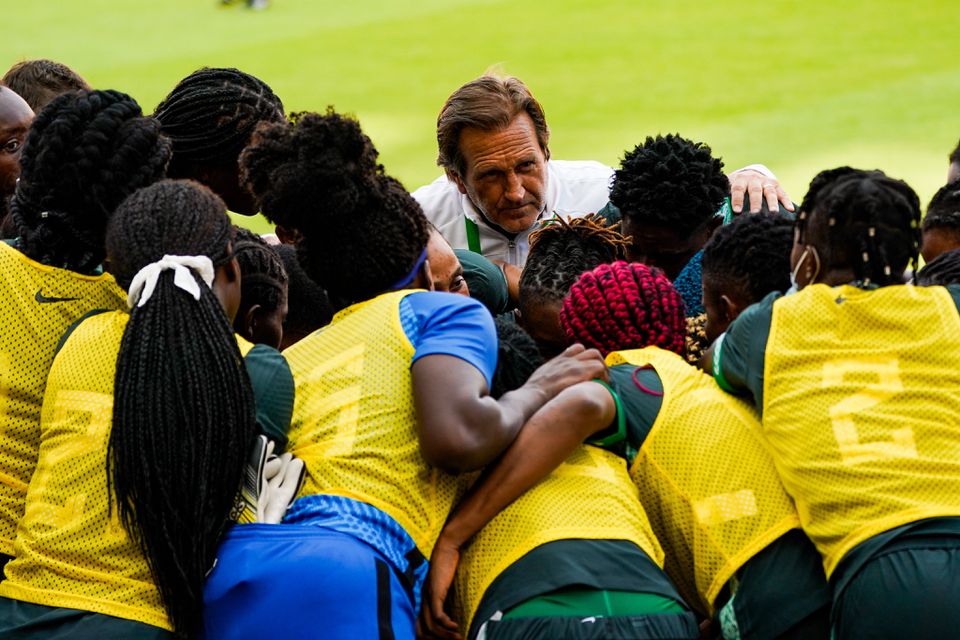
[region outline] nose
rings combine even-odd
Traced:
[[[506,175],[506,183],[504,196],[508,201],[516,203],[521,203],[525,195],[525,190],[519,175],[515,172],[510,171]]]

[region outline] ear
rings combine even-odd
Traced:
[[[466,195],[467,193],[466,187],[464,182],[459,174],[449,169],[448,168],[445,172],[448,179],[456,184],[458,189],[460,193]]]
[[[261,308],[261,304],[253,304],[243,316],[240,334],[248,341],[253,342],[258,327],[259,315]]]
[[[223,266],[223,273],[226,282],[231,283],[239,282],[241,275],[240,267],[235,256],[224,265]]]
[[[737,318],[744,308],[727,295],[722,295],[720,298],[720,305],[722,314],[726,322],[730,323]]]
[[[299,235],[295,230],[290,230],[280,225],[276,225],[275,232],[278,238],[282,244],[287,244],[294,245]]]

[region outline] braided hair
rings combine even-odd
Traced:
[[[702,259],[703,278],[717,284],[714,290],[732,290],[745,306],[757,302],[772,291],[785,292],[790,286],[790,256],[793,244],[793,221],[779,214],[738,216],[731,224],[720,227],[704,247]]]
[[[110,216],[123,199],[133,192],[162,178],[170,155],[170,143],[161,135],[159,124],[152,118],[143,117],[139,105],[126,94],[109,90],[73,92],[56,97],[34,120],[22,151],[20,180],[10,205],[10,213],[20,238],[19,247],[30,258],[41,263],[82,273],[94,273],[105,259],[104,234]]]
[[[960,179],[941,187],[932,198],[927,208],[927,212],[922,222],[921,228],[924,233],[934,229],[943,229],[960,239]]]
[[[311,279],[326,290],[337,309],[398,287],[420,262],[428,241],[428,224],[418,204],[399,182],[384,174],[382,166],[377,163],[377,152],[357,121],[328,109],[327,114],[306,113],[293,116],[291,124],[262,125],[241,157],[242,177],[258,201],[265,216],[273,222],[298,231],[302,235],[297,244],[299,260]]]
[[[288,277],[288,313],[283,323],[283,332],[281,350],[285,349],[316,330],[330,323],[334,314],[325,291],[319,286],[305,273],[298,260],[296,248],[290,245],[283,244],[275,247],[281,259]]]
[[[498,351],[497,366],[492,380],[491,391],[492,397],[497,398],[524,385],[532,374],[545,361],[536,343],[510,316],[502,315],[494,319],[498,338]]]
[[[687,236],[709,221],[722,205],[730,190],[729,181],[723,171],[723,161],[713,157],[709,146],[672,134],[647,138],[645,142],[626,154],[614,176],[610,192],[610,200],[620,211],[623,217],[639,224],[673,229],[679,236]]]
[[[953,284],[960,284],[960,249],[956,249],[941,254],[926,264],[917,275],[917,284],[924,286],[945,286]]]
[[[569,339],[597,349],[604,354],[618,350],[656,346],[683,355],[687,325],[682,299],[662,271],[642,264],[619,261],[612,264],[604,264],[582,275],[571,288],[560,312],[560,325]]]
[[[249,309],[258,304],[267,315],[281,308],[286,301],[288,288],[288,277],[282,261],[278,252],[258,235],[244,228],[234,226],[234,254],[241,271],[241,299],[234,326],[238,333],[242,333],[242,323]]]
[[[239,189],[237,161],[241,152],[249,143],[254,130],[262,122],[282,122],[284,115],[283,104],[266,83],[251,75],[234,68],[214,68],[204,67],[184,78],[156,108],[154,115],[161,124],[163,132],[173,142],[173,155],[168,173],[170,177],[200,179],[206,167],[225,167],[233,176],[231,185],[225,185],[228,190]],[[229,206],[241,213],[254,213],[246,203],[227,201]]]
[[[567,221],[558,216],[549,220],[539,229],[529,235],[529,254],[519,282],[519,294],[522,307],[547,302],[561,302],[571,286],[582,273],[602,264],[624,259],[630,242],[612,227],[604,226],[602,218],[596,214]]]
[[[796,223],[798,243],[815,245],[824,269],[850,269],[855,280],[867,285],[883,286],[900,283],[908,263],[916,273],[921,239],[921,216],[919,198],[910,186],[877,170],[869,171],[843,167],[822,172],[815,176],[800,208]]]
[[[177,637],[191,637],[201,628],[204,578],[211,567],[240,483],[248,450],[256,434],[254,397],[230,322],[215,293],[194,274],[200,287],[199,301],[175,286],[173,271],[163,271],[148,303],[132,308],[117,360],[112,430],[109,441],[109,475],[120,518],[145,555]],[[221,199],[194,182],[165,180],[132,194],[118,209],[107,231],[107,248],[118,284],[126,290],[139,270],[168,254],[208,256],[216,267],[228,263],[233,230]]]

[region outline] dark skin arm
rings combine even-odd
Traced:
[[[446,639],[460,638],[457,623],[444,611],[444,604],[454,577],[463,546],[492,519],[525,492],[547,476],[574,452],[588,437],[609,426],[616,417],[616,405],[609,391],[598,383],[587,381],[567,388],[533,415],[501,459],[486,472],[455,509],[440,535],[432,553],[419,626],[422,635]]]
[[[525,385],[504,395],[498,400],[490,396],[483,376],[476,368],[460,358],[446,355],[429,355],[417,360],[412,367],[413,393],[418,422],[421,452],[428,463],[451,473],[461,473],[479,469],[487,465],[510,445],[525,422],[541,407],[564,389],[580,382],[597,378],[606,379],[606,367],[598,350],[586,350],[582,345],[573,345],[535,371]]]

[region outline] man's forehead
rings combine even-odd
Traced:
[[[533,154],[540,150],[533,122],[526,113],[521,113],[505,127],[490,129],[482,129],[474,127],[465,128],[460,135],[460,149],[466,162],[470,165],[494,164],[520,155]]]

